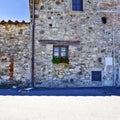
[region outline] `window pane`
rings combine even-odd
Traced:
[[[76,5],[72,5],[72,10],[76,10]]]
[[[54,47],[54,57],[59,57],[59,47]]]
[[[59,52],[54,52],[54,57],[59,57]]]
[[[61,52],[61,57],[66,57],[66,52]]]
[[[54,47],[54,51],[59,51],[59,48],[58,47]]]
[[[83,0],[72,0],[72,10],[78,11],[82,11],[83,9]]]
[[[66,47],[61,47],[61,51],[66,51]]]

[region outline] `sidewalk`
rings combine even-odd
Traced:
[[[0,89],[0,95],[6,95],[21,96],[110,96],[114,95],[116,96],[120,96],[120,88],[117,88],[110,87],[106,88],[71,88],[61,89],[63,88],[57,89],[33,89],[29,88],[23,89]]]

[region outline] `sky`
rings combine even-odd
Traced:
[[[10,20],[14,21],[18,20],[19,21],[24,21],[22,20],[26,21],[30,21],[29,18],[30,20],[29,5],[29,0],[0,0],[0,21],[4,20],[6,21]]]

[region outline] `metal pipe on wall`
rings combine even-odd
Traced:
[[[112,33],[113,45],[113,86],[116,86],[116,82],[115,75],[116,71],[115,73],[115,40],[114,35],[115,33],[113,27],[112,29]]]
[[[35,48],[34,44],[35,40],[34,42],[35,32],[35,2],[36,1],[32,0],[32,56],[31,61],[32,59],[31,70],[31,82],[33,89],[34,87],[34,52],[35,52],[34,48]]]

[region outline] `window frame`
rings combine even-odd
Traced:
[[[83,4],[84,0],[80,0],[80,4],[82,4],[80,8],[82,9],[78,10],[74,10],[73,7],[73,0],[71,0],[71,8],[73,12],[82,12],[83,11],[84,3]],[[76,3],[76,5],[77,5],[77,4]]]
[[[66,45],[54,45],[53,48],[53,58],[58,58],[62,59],[63,58],[68,58],[68,46]],[[62,49],[61,51],[61,48],[63,47],[67,48],[66,49],[65,53],[66,51],[66,56],[64,57],[61,56]],[[55,56],[55,47],[58,47],[58,55],[59,53],[58,57]]]

